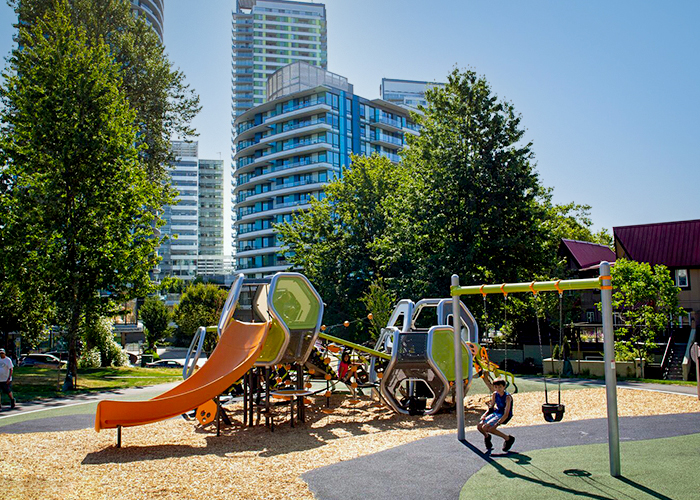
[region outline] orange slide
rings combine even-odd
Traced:
[[[187,379],[172,389],[152,399],[145,401],[121,401],[103,400],[98,404],[95,422],[96,431],[103,429],[141,425],[156,422],[183,414],[218,396],[240,379],[253,365],[258,358],[262,349],[271,323],[245,323],[232,320],[224,330],[215,349],[204,365]]]

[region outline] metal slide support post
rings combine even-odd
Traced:
[[[616,374],[612,306],[612,283],[611,278],[601,279],[601,294],[604,343],[604,356],[606,389],[609,451],[610,471],[612,477],[621,477],[620,454],[618,410],[617,405]],[[604,261],[600,263],[600,277],[610,277],[610,264]]]
[[[453,314],[453,326],[454,332],[453,336],[454,344],[455,368],[455,379],[454,383],[457,420],[457,436],[460,441],[465,440],[464,398],[464,392],[462,366],[461,326],[460,321],[461,317],[460,302],[460,296],[456,294],[452,296]],[[459,287],[459,277],[455,273],[451,278],[451,287]]]
[[[247,419],[248,411],[247,413],[248,391],[248,373],[246,372],[243,376],[243,380],[242,384],[243,388],[243,425],[246,426],[248,425]]]

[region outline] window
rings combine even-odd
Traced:
[[[689,288],[688,272],[687,269],[677,269],[675,272],[675,278],[676,286],[680,288]]]

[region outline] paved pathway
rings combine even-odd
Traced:
[[[660,384],[630,381],[618,381],[616,385],[620,388],[625,388],[675,394],[693,396],[697,397],[697,386],[693,385]],[[579,385],[585,387],[596,387],[605,386],[605,380],[593,379],[562,378],[560,383],[565,384]],[[557,378],[547,378],[548,390],[557,389]],[[542,381],[542,377],[528,376],[517,378],[537,382]]]
[[[18,403],[15,409],[11,410],[5,405],[0,412],[0,433],[15,433],[48,432],[64,430],[74,430],[93,427],[96,407],[98,402],[103,399],[143,400],[151,398],[177,385],[178,381],[154,386],[129,388],[93,393],[81,394],[69,397],[26,403]]]
[[[463,486],[471,476],[488,463],[498,467],[496,458],[508,456],[517,460],[525,452],[537,449],[601,443],[607,443],[607,419],[595,419],[515,428],[511,429],[517,440],[510,454],[500,452],[501,440],[494,437],[494,444],[499,452],[484,454],[483,436],[475,431],[467,433],[465,442],[459,442],[454,434],[426,438],[374,454],[312,470],[302,475],[310,489],[319,500],[362,500],[370,497],[374,500],[391,500],[458,499]],[[700,433],[700,413],[642,417],[620,418],[620,440],[642,440]]]

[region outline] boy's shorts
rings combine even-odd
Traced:
[[[495,413],[495,412],[490,414],[485,418],[484,423],[490,425],[498,425],[503,416],[503,414]],[[511,415],[503,422],[499,425],[506,425],[511,418],[513,416]]]
[[[9,395],[12,391],[12,381],[7,381],[5,382],[0,382],[0,391],[5,394]]]

